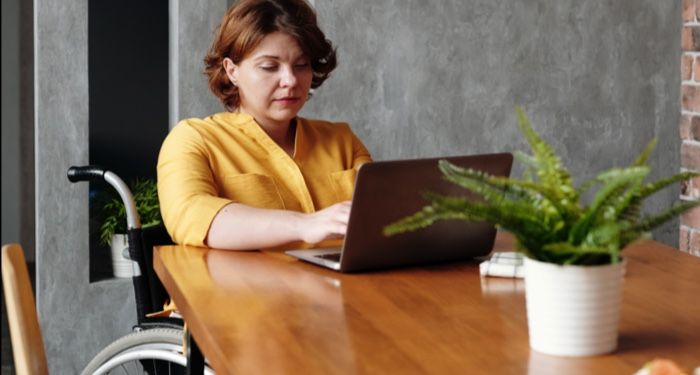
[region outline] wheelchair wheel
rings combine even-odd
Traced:
[[[187,358],[182,352],[182,331],[177,329],[161,328],[154,328],[132,333],[118,339],[106,347],[93,358],[83,371],[82,375],[103,374],[185,374]],[[212,370],[205,366],[204,374],[213,374]]]

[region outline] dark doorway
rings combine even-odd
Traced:
[[[89,144],[90,163],[100,165],[114,172],[129,184],[138,178],[155,178],[157,155],[161,144],[168,131],[168,0],[110,2],[91,0],[88,5],[89,87]],[[105,184],[91,184],[90,190],[91,280],[107,278],[111,276],[109,249],[97,241],[100,222],[98,217],[100,200],[106,194],[111,193],[111,187]]]

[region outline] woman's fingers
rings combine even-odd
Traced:
[[[328,207],[324,209],[308,215],[305,225],[303,239],[305,242],[314,243],[329,239],[333,239],[343,237],[347,230],[347,226],[349,218],[351,203],[350,201],[344,201]]]

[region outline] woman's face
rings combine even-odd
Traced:
[[[313,74],[309,59],[303,52],[294,38],[287,34],[280,32],[275,32],[266,36],[255,49],[251,52],[237,65],[228,58],[224,59],[224,67],[231,82],[238,86],[240,97],[240,111],[250,114],[264,127],[287,125],[297,114],[307,100]]]

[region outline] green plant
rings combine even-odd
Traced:
[[[156,182],[152,179],[137,179],[132,183],[130,187],[143,228],[159,224],[162,220],[159,205]],[[126,211],[123,203],[119,196],[115,193],[101,207],[100,214],[102,221],[100,228],[100,242],[108,246],[111,245],[112,236],[116,233],[126,233]]]
[[[668,186],[700,175],[695,172],[684,172],[650,183],[644,181],[650,172],[646,162],[657,141],[650,142],[630,167],[609,169],[575,187],[570,174],[550,147],[532,128],[522,109],[516,108],[520,129],[531,147],[532,155],[516,152],[516,157],[525,167],[522,179],[493,176],[476,170],[461,168],[443,160],[438,165],[446,179],[482,196],[479,201],[461,197],[443,196],[429,192],[424,195],[429,204],[420,211],[385,227],[384,235],[392,235],[429,226],[436,221],[452,219],[493,223],[515,235],[517,249],[530,258],[558,264],[595,264],[618,263],[623,247],[643,236],[655,227],[689,209],[699,205],[700,201],[689,201],[678,203],[656,215],[643,215],[641,208],[643,201],[652,194]],[[585,191],[597,188],[590,202],[584,204],[581,199]]]

